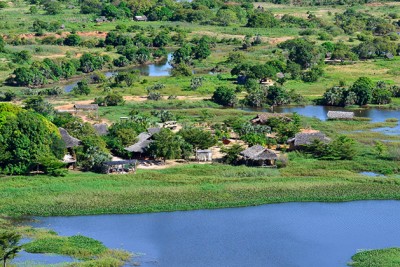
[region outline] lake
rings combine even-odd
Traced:
[[[126,70],[139,70],[141,74],[141,75],[146,76],[155,77],[170,76],[170,74],[172,67],[170,64],[171,59],[173,54],[169,53],[166,59],[150,64],[145,64],[132,67]],[[68,84],[64,85],[64,92],[68,92],[72,91],[73,88],[77,86],[78,81],[75,81]],[[119,72],[115,71],[107,71],[109,72],[105,72],[105,77],[109,78],[117,74]]]
[[[59,217],[37,218],[41,221],[32,225],[36,227],[48,227],[65,236],[80,234],[102,241],[109,248],[121,248],[129,251],[144,254],[132,260],[144,266],[217,266],[253,266],[283,267],[300,266],[333,267],[344,266],[359,249],[373,249],[400,246],[400,201],[357,201],[341,203],[292,203],[274,204],[252,207],[211,210],[203,210],[147,214]]]

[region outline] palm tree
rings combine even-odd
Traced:
[[[21,249],[23,247],[17,244],[20,242],[21,236],[20,235],[14,232],[8,231],[4,231],[0,232],[0,258],[3,262],[3,267],[6,267],[6,261],[14,258]]]

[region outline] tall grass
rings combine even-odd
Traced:
[[[119,213],[135,213],[242,206],[294,201],[342,201],[366,199],[400,199],[400,181],[393,179],[382,179],[366,178],[357,174],[363,163],[355,164],[351,162],[332,163],[310,159],[298,160],[296,164],[295,159],[287,168],[280,171],[272,169],[259,169],[241,166],[237,167],[218,165],[186,165],[163,170],[139,170],[136,174],[108,176],[90,173],[79,173],[71,172],[67,177],[57,178],[43,176],[21,177],[4,177],[0,187],[0,213],[16,216],[21,215],[37,215],[44,216]]]

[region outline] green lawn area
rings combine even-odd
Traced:
[[[215,208],[247,206],[281,202],[308,201],[344,201],[370,199],[400,199],[400,180],[393,178],[366,178],[354,172],[365,164],[371,164],[373,161],[355,163],[351,161],[332,162],[301,158],[296,158],[286,169],[266,169],[220,165],[205,165],[191,164],[160,170],[138,170],[137,174],[119,175],[104,175],[91,173],[71,172],[65,177],[30,176],[20,177],[3,177],[0,187],[0,213],[13,216],[28,215],[44,216],[125,213],[136,213]]]

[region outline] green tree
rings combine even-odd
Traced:
[[[228,26],[239,22],[239,20],[235,12],[229,9],[226,9],[222,8],[220,9],[219,9],[216,15],[216,21],[222,26]]]
[[[3,262],[3,266],[6,267],[7,265],[7,260],[12,260],[18,253],[22,248],[23,247],[18,244],[21,238],[22,237],[18,234],[14,232],[8,231],[1,231],[0,234],[0,252],[1,258]]]
[[[192,52],[192,46],[189,44],[184,44],[184,45],[173,53],[173,60],[174,64],[178,64],[182,63],[189,64],[191,60]]]
[[[221,87],[217,87],[213,94],[212,99],[215,103],[225,106],[234,106],[237,102],[236,94],[234,89],[224,86],[219,86]]]
[[[199,60],[206,59],[209,55],[210,57],[211,52],[208,41],[203,37],[204,38],[201,38],[197,46],[194,47],[192,51],[193,55],[194,58]]]
[[[221,152],[225,154],[223,158],[223,162],[227,164],[231,164],[234,165],[238,163],[239,159],[239,153],[243,151],[244,150],[242,146],[239,144],[235,144],[230,147],[225,147],[221,148]]]
[[[371,101],[372,97],[372,93],[374,86],[374,85],[371,79],[366,77],[359,77],[353,84],[350,88],[350,91],[354,92],[357,98],[356,103],[358,105],[365,105]]]
[[[178,132],[179,135],[182,136],[185,141],[191,145],[196,149],[206,149],[215,145],[216,144],[216,140],[211,134],[209,131],[206,131],[199,128],[191,127],[185,127]]]
[[[41,115],[34,112],[20,111],[16,110],[12,112],[0,112],[0,168],[3,173],[10,174],[25,174],[37,169],[46,171],[43,167],[45,164],[44,159],[50,160],[59,158],[64,152],[64,147],[59,145],[61,137],[56,126]]]
[[[266,11],[266,12],[257,11],[250,15],[248,19],[247,27],[260,28],[272,28],[278,26],[279,22],[274,16],[271,12]]]
[[[163,47],[167,45],[171,40],[167,34],[162,32],[161,31],[153,40],[153,46],[158,47]]]
[[[46,1],[44,4],[44,9],[45,9],[47,14],[49,15],[53,15],[60,14],[63,12],[63,9],[60,2],[56,1]]]
[[[185,77],[189,77],[193,75],[192,71],[188,65],[182,62],[174,66],[171,72],[171,76],[176,77],[184,76]]]
[[[163,158],[164,162],[168,159],[178,159],[188,155],[188,151],[193,150],[192,146],[187,144],[183,138],[179,135],[174,134],[170,129],[162,128],[160,132],[154,135],[154,141],[150,144],[149,151],[156,157]]]
[[[118,93],[109,93],[104,99],[104,103],[108,106],[115,106],[122,105],[124,104],[124,100],[122,96]]]
[[[89,95],[91,91],[86,80],[82,80],[78,82],[76,87],[74,87],[72,91],[74,94],[81,95]]]
[[[81,42],[81,37],[79,35],[75,34],[71,34],[69,35],[65,38],[63,43],[65,44],[63,45],[72,46],[78,46]]]
[[[24,100],[24,104],[25,104],[24,108],[28,110],[33,110],[38,113],[39,113],[44,116],[47,117],[54,115],[55,111],[53,107],[49,102],[45,100],[40,96],[33,96],[35,97],[27,98],[28,99]]]

